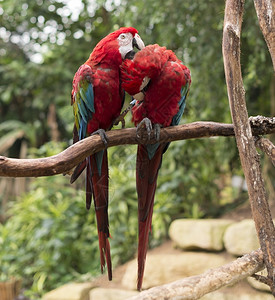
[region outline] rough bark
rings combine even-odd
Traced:
[[[271,160],[273,165],[275,166],[275,147],[273,143],[269,140],[266,138],[256,137],[256,141],[255,142],[257,147],[261,149]]]
[[[152,288],[148,290],[144,291],[137,295],[128,299],[129,300],[164,300],[168,299],[187,300],[193,300],[201,298],[204,295],[219,289],[222,287],[236,283],[245,278],[263,269],[264,268],[263,255],[262,251],[259,249],[248,254],[230,263],[217,268],[207,270],[205,273],[195,276],[185,278],[165,285]]]
[[[30,177],[49,176],[68,172],[76,165],[90,155],[104,149],[104,145],[99,136],[94,135],[76,143],[57,155],[48,158],[32,159],[16,159],[0,156],[0,176],[9,177]],[[169,142],[178,140],[200,138],[214,136],[234,136],[233,124],[226,124],[210,122],[197,122],[193,123],[170,127],[161,129],[159,142]],[[137,144],[140,142],[136,137],[136,128],[128,128],[130,129],[114,130],[107,132],[108,140],[108,147],[119,145],[132,144]],[[256,117],[251,119],[253,122],[253,134],[256,135],[270,134],[275,132],[275,118]],[[152,133],[150,143],[156,143]],[[261,123],[258,118],[266,120]]]
[[[272,59],[274,71],[275,71],[275,1],[273,0],[254,0],[254,3],[256,10],[260,26],[261,29],[269,50]]]
[[[245,93],[242,79],[240,61],[240,45],[241,27],[244,8],[244,0],[227,0],[225,12],[223,38],[223,52],[225,72],[230,106],[237,144],[239,151],[240,158],[247,184],[252,213],[261,247],[264,254],[264,259],[268,273],[268,278],[273,282],[271,286],[271,292],[275,295],[274,283],[275,257],[275,230],[267,200],[265,189],[260,167],[259,156],[256,150],[248,118],[245,99]]]

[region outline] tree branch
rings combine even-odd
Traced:
[[[263,255],[262,251],[258,249],[230,263],[217,268],[208,270],[202,274],[195,276],[185,278],[162,286],[154,287],[128,299],[129,300],[162,300],[169,299],[192,300],[199,299],[204,295],[219,289],[225,286],[234,284],[247,277],[263,269],[264,268]]]
[[[68,172],[76,165],[90,155],[91,155],[105,148],[99,136],[94,135],[76,143],[57,155],[45,158],[33,159],[16,159],[0,156],[0,176],[9,177],[30,177],[49,176]],[[187,139],[201,138],[215,136],[234,136],[233,124],[227,124],[211,122],[196,122],[194,123],[175,126],[161,129],[159,142],[168,142]],[[107,132],[108,140],[109,140],[108,147],[130,144],[138,144],[139,142],[136,137],[136,128],[127,128],[129,129],[114,130]],[[274,133],[275,131],[275,118],[267,118],[269,126],[264,126],[260,122],[254,124],[252,129],[254,135],[260,135]],[[150,143],[154,143],[157,141],[154,138],[152,133]]]
[[[254,0],[254,3],[256,10],[260,26],[261,29],[269,50],[272,59],[274,71],[275,71],[275,16],[275,4],[274,0],[266,0],[264,1]]]
[[[271,160],[273,165],[275,166],[275,147],[273,143],[269,140],[267,138],[257,137],[256,138],[255,143],[257,147],[261,149]]]
[[[264,255],[264,259],[268,273],[268,277],[272,283],[271,290],[275,296],[275,279],[274,275],[275,263],[275,230],[268,203],[263,180],[260,167],[259,156],[256,150],[255,145],[250,126],[246,107],[245,94],[241,72],[240,57],[240,45],[241,27],[244,8],[244,0],[227,0],[226,4],[224,21],[223,42],[223,51],[224,63],[228,95],[237,144],[239,151],[240,158],[247,184],[252,213],[261,247]]]

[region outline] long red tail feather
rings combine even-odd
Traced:
[[[105,265],[105,261],[106,259],[109,280],[112,280],[112,267],[110,251],[110,246],[108,238],[110,237],[109,231],[108,210],[108,180],[109,182],[108,173],[108,169],[107,150],[104,150],[102,165],[100,175],[96,163],[95,155],[90,156],[91,176],[86,182],[92,182],[92,188],[87,191],[92,191],[94,200],[98,232],[99,246],[100,253],[101,271],[103,272]],[[89,195],[86,194],[86,202],[89,201]],[[86,174],[90,176],[89,172]]]
[[[159,146],[155,154],[151,160],[149,159],[146,147],[147,146],[141,145],[138,146],[137,157],[136,180],[138,199],[138,210],[139,230],[138,253],[138,270],[137,289],[141,290],[142,286],[144,271],[146,257],[148,245],[149,233],[151,229],[152,218],[154,201],[154,197],[156,189],[157,179],[159,169],[161,165],[163,149],[163,145]]]

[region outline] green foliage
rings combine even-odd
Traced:
[[[209,120],[223,122],[231,122],[225,82],[221,47],[224,5],[224,1],[210,0],[206,2],[189,0],[147,0],[146,3],[135,0],[128,1],[82,0],[77,9],[69,6],[76,1],[0,0],[0,149],[10,156],[18,156],[22,138],[29,143],[28,157],[42,157],[56,154],[71,143],[73,116],[70,100],[71,83],[75,71],[87,58],[98,40],[120,26],[133,26],[137,28],[146,44],[157,43],[175,51],[178,56],[191,69],[192,83],[183,122],[187,123],[198,120]],[[99,256],[94,211],[87,212],[84,203],[84,180],[80,178],[73,187],[68,185],[68,179],[61,176],[34,180],[29,192],[10,205],[8,222],[0,227],[0,281],[14,274],[23,276],[25,286],[31,289],[32,295],[40,295],[45,291],[70,280],[80,279],[85,273],[96,275],[99,271]],[[235,174],[242,174],[234,140],[230,138],[205,139],[173,142],[165,154],[159,176],[154,209],[151,246],[155,246],[166,237],[169,224],[174,218],[181,217],[201,218],[207,216],[215,216],[221,212],[221,206],[234,200],[236,195],[230,184],[230,177]],[[114,264],[123,263],[135,254],[137,242],[137,201],[135,182],[135,145],[109,148],[110,174],[110,216],[111,248]],[[253,3],[247,1],[242,33],[242,67],[249,114],[272,114],[270,106],[270,87],[273,75],[270,57],[258,25]],[[48,117],[50,104],[54,104],[61,142],[52,142]],[[132,126],[127,115],[127,127]]]
[[[98,257],[97,232],[93,216],[86,211],[83,204],[83,194],[67,186],[62,176],[38,179],[32,184],[31,191],[13,204],[9,211],[11,217],[1,229],[1,243],[0,260],[13,268],[13,273],[20,275],[24,278],[24,284],[28,286],[32,285],[32,291],[38,293],[74,279],[78,273],[85,273],[92,270],[97,270]]]
[[[28,295],[34,297],[42,294],[46,291],[71,280],[79,280],[86,274],[93,276],[98,275],[100,269],[98,244],[94,210],[86,211],[84,201],[85,195],[84,190],[85,180],[81,177],[77,182],[79,189],[75,190],[73,186],[68,185],[68,177],[59,176],[36,179],[32,184],[29,192],[11,205],[9,212],[10,217],[6,223],[0,227],[0,247],[1,273],[7,275],[20,275],[24,280],[24,286],[29,288]],[[203,172],[203,160],[217,158],[214,152],[209,154],[201,159],[201,166],[197,161],[197,153],[203,145],[192,140],[193,145],[183,142],[179,142],[171,145],[169,151],[164,155],[163,166],[160,173],[154,211],[152,235],[150,241],[151,246],[157,246],[166,236],[168,227],[172,219],[180,215],[196,218],[204,216],[211,195],[205,193],[208,184],[216,179],[216,173],[211,170]],[[120,147],[109,148],[110,173],[109,206],[111,241],[111,252],[114,265],[125,262],[134,255],[137,245],[137,204],[135,188],[135,172],[136,146]],[[62,145],[55,145],[51,143],[44,146],[35,156],[46,156],[50,153],[54,155],[53,148],[57,152],[62,149]],[[193,158],[187,163],[184,158],[188,151],[193,152]],[[213,193],[212,197],[217,197],[218,188],[208,190]],[[182,169],[179,165],[183,166],[186,170],[181,173]],[[188,172],[188,168],[193,168],[192,173]],[[179,160],[173,161],[174,155]],[[199,201],[192,202],[195,197]],[[206,207],[204,211],[201,207]]]
[[[98,40],[112,30],[112,25],[109,21],[110,16],[102,5],[97,4],[92,7],[89,1],[82,1],[80,11],[72,9],[63,1],[32,1],[22,0],[16,1],[1,1],[0,20],[0,27],[1,31],[0,38],[0,116],[1,122],[12,119],[32,124],[35,134],[36,147],[41,146],[51,138],[47,121],[49,104],[54,103],[57,108],[57,120],[63,139],[67,141],[71,136],[73,117],[70,101],[71,84],[73,76],[78,67],[86,60]]]
[[[218,208],[222,199],[220,193],[221,179],[225,174],[230,175],[229,163],[236,157],[234,140],[223,138],[212,138],[199,140],[181,141],[172,144],[164,155],[163,161],[163,165],[160,171],[157,194],[162,193],[166,196],[166,202],[161,205],[161,207],[171,208],[166,213],[172,218],[182,217],[193,218],[200,218],[215,212]],[[227,186],[223,184],[223,189]],[[170,203],[166,203],[168,198]],[[206,149],[212,149],[208,152]],[[215,161],[215,164],[209,163]]]

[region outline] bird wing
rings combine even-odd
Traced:
[[[186,100],[188,96],[190,88],[191,82],[189,81],[187,81],[185,85],[181,87],[181,97],[178,103],[179,107],[179,109],[177,113],[173,118],[171,123],[171,127],[172,126],[178,125],[182,117],[186,104]]]
[[[92,118],[94,112],[95,114],[94,101],[94,90],[92,82],[92,75],[93,73],[91,67],[85,64],[78,69],[75,75],[73,82],[72,98],[71,104],[73,105],[73,109],[75,120],[75,126],[77,130],[78,140],[80,140],[86,137],[87,127],[88,123]]]

